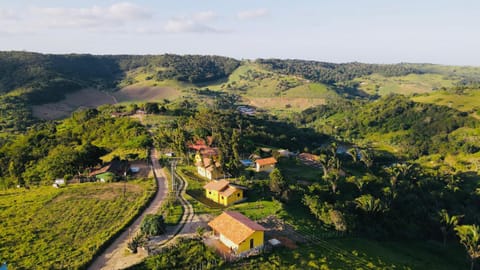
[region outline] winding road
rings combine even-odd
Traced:
[[[96,270],[100,269],[105,270],[110,270],[123,269],[138,263],[142,261],[147,255],[138,253],[132,254],[127,252],[127,244],[131,237],[135,235],[139,230],[140,224],[146,214],[153,214],[157,213],[168,193],[168,182],[158,161],[158,152],[156,149],[152,148],[150,157],[151,159],[154,176],[157,182],[157,192],[154,198],[150,203],[147,209],[119,236],[115,240],[104,252],[97,257],[95,259],[88,269],[92,270]]]

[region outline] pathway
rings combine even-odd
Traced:
[[[199,218],[195,215],[193,207],[188,200],[185,199],[184,196],[188,183],[182,179],[177,175],[175,175],[178,182],[179,180],[179,187],[176,194],[184,210],[183,216],[178,224],[170,228],[167,228],[167,232],[160,236],[153,238],[149,243],[148,248],[153,251],[153,253],[157,252],[162,248],[169,245],[169,244],[174,243],[173,239],[182,236],[190,236],[196,233],[196,229],[198,226],[197,219]]]
[[[152,167],[157,184],[157,192],[154,198],[148,207],[114,242],[100,255],[93,262],[88,269],[93,270],[101,269],[106,270],[110,270],[123,269],[138,263],[142,261],[147,256],[144,254],[133,254],[128,252],[126,248],[127,244],[131,237],[135,235],[139,230],[140,223],[147,214],[153,214],[157,213],[167,195],[168,187],[167,188],[168,183],[158,161],[158,152],[156,149],[152,149],[150,159],[151,157]]]

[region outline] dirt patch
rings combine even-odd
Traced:
[[[59,119],[67,117],[74,111],[80,108],[95,108],[101,105],[106,104],[115,104],[116,102],[115,98],[108,93],[93,89],[83,89],[73,93],[66,95],[64,100],[57,102],[40,105],[32,106],[32,111],[34,116],[41,119],[50,120]]]
[[[132,177],[140,179],[143,178],[148,178],[151,172],[151,170],[149,166],[145,160],[138,160],[134,161],[131,161],[130,164],[130,168],[136,168],[140,171],[133,173],[132,172]]]
[[[167,99],[175,99],[180,95],[180,91],[172,87],[166,87],[144,86],[132,85],[123,88],[113,95],[120,101],[149,101]]]
[[[296,243],[292,240],[284,236],[277,236],[276,239],[280,241],[282,244],[284,246],[290,249],[296,249],[298,247]]]
[[[291,98],[275,97],[270,98],[248,98],[248,104],[255,107],[264,108],[288,109],[299,110],[303,110],[307,108],[319,105],[322,105],[326,103],[325,99],[321,98]]]
[[[119,192],[123,192],[123,188],[125,185],[127,192],[139,193],[143,192],[143,189],[139,186],[135,184],[120,182],[116,183],[112,183],[111,185],[115,187]]]
[[[294,229],[291,225],[287,224],[282,220],[274,216],[269,216],[257,222],[267,229],[265,232],[265,238],[266,240],[274,238],[280,241],[282,244],[284,246],[291,249],[297,248],[297,243],[306,243],[307,239],[297,232]]]

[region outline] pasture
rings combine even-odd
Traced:
[[[6,261],[11,269],[61,269],[72,268],[77,269],[85,266],[102,247],[137,215],[154,192],[155,186],[152,179],[148,180],[123,183],[113,183],[107,184],[91,183],[77,184],[58,189],[48,186],[29,189],[13,189],[0,192],[0,261]]]

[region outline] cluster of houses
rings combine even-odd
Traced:
[[[198,140],[187,146],[192,150],[197,151],[194,159],[198,175],[206,178],[212,181],[204,185],[205,197],[214,202],[224,206],[228,206],[245,200],[245,194],[246,188],[242,186],[234,184],[224,179],[220,179],[225,177],[218,159],[219,149],[212,146],[212,138],[207,136],[207,140]],[[231,211],[224,211],[223,213],[212,220],[208,224],[212,230],[215,237],[225,246],[229,249],[230,253],[240,255],[263,247],[264,243],[264,234],[265,228],[246,217],[240,213]],[[245,166],[255,166],[255,170],[259,172],[263,171],[268,172],[273,170],[277,161],[274,157],[267,158],[259,158],[254,161],[242,162]]]
[[[213,232],[214,237],[230,250],[230,254],[240,255],[260,249],[264,246],[264,236],[265,228],[240,213],[231,211],[224,211],[223,213],[212,220],[208,224]],[[203,186],[205,190],[205,197],[216,203],[220,204],[224,206],[228,206],[245,200],[245,194],[246,188],[235,184],[223,179],[217,180],[220,178],[225,178],[217,159],[218,155],[218,149],[211,146],[211,138],[207,138],[207,142],[203,140],[196,141],[194,144],[189,145],[190,149],[196,150],[195,163],[199,175],[212,180]],[[240,161],[245,167],[253,167],[256,172],[271,172],[275,167],[278,161],[273,156],[265,158],[253,155],[248,159]],[[287,150],[278,150],[278,156],[283,157],[296,157],[301,162],[306,165],[319,168],[322,165],[318,162],[319,156],[308,153],[293,153]],[[271,239],[272,246],[281,243],[275,239]]]
[[[212,137],[208,136],[206,141],[202,139],[198,140],[195,143],[187,145],[190,149],[196,151],[195,160],[195,165],[197,168],[197,173],[202,176],[210,180],[217,179],[222,177],[225,178],[224,173],[221,168],[222,167],[218,160],[219,149],[216,147],[211,147],[212,141]],[[254,164],[256,172],[271,172],[275,167],[277,160],[273,157],[269,157],[267,158],[258,158],[253,161],[247,160],[243,160],[242,164],[249,166]]]
[[[66,179],[61,178],[54,180],[53,187],[59,188],[67,184],[79,183],[88,182],[111,182],[126,176],[130,173],[135,173],[139,172],[139,168],[132,166],[128,161],[116,159],[113,159],[111,162],[101,167],[92,169],[86,176],[77,176],[72,179],[67,181]]]

